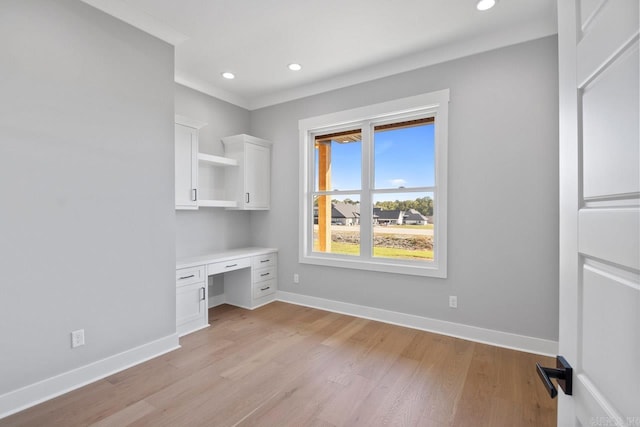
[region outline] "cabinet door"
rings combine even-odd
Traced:
[[[270,148],[265,147],[253,144],[247,143],[244,148],[245,152],[244,154],[245,162],[244,166],[245,190],[245,207],[253,209],[269,209],[270,205],[270,198],[271,152]]]
[[[175,201],[176,209],[197,209],[197,153],[198,151],[197,130],[183,125],[175,124]]]
[[[181,335],[205,325],[206,321],[206,311],[207,307],[206,300],[206,282],[198,283],[177,287],[176,294],[176,325],[178,333]]]

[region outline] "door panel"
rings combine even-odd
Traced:
[[[582,103],[584,178],[584,198],[631,193],[640,191],[640,176],[638,143],[639,127],[638,83],[639,63],[638,42],[636,41],[625,53],[602,71],[600,75],[583,90]]]
[[[579,213],[579,244],[578,249],[583,256],[606,260],[616,264],[636,269],[640,269],[640,242],[638,238],[640,234],[640,223],[638,219],[638,207],[614,207],[615,201],[609,203],[612,207],[592,208],[582,208]]]
[[[608,0],[596,13],[593,18],[581,32],[581,38],[578,44],[577,72],[579,85],[583,87],[604,65],[617,55],[637,34],[639,0]]]
[[[594,17],[597,11],[602,5],[606,0],[582,0],[579,11],[580,15],[580,21],[583,29],[587,27],[589,23]]]
[[[625,385],[625,379],[638,378],[638,362],[635,358],[637,341],[629,338],[637,335],[639,327],[637,313],[640,308],[638,302],[638,282],[623,278],[624,272],[596,263],[584,264],[582,292],[583,296],[582,325],[582,376],[590,379],[596,389],[614,403],[620,413],[630,416],[639,410],[640,398],[638,394],[638,383]]]

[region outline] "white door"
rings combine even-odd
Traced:
[[[639,0],[558,0],[560,86],[560,322],[559,351],[574,368],[572,397],[559,392],[558,426],[640,426],[640,224],[639,57],[638,40]]]
[[[176,209],[197,209],[197,154],[198,150],[196,129],[178,124],[175,124],[175,201]]]

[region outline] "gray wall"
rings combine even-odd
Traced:
[[[272,196],[272,209],[265,215],[251,217],[256,244],[279,247],[279,286],[281,290],[557,341],[558,309],[558,111],[557,38],[549,37],[476,55],[252,112],[250,129],[254,135],[274,141]],[[451,89],[449,141],[448,279],[434,279],[298,264],[298,170],[299,158],[298,119],[310,117],[445,88]],[[456,310],[448,308],[448,295],[457,295],[459,306]],[[300,285],[292,284],[293,272],[300,273]]]
[[[233,248],[250,246],[253,241],[250,226],[250,211],[228,211],[222,208],[202,208],[198,210],[190,211],[182,210],[176,211],[176,254],[178,258]],[[199,150],[208,154],[223,155],[224,149],[220,138],[241,133],[249,133],[249,111],[180,85],[175,84],[175,113],[207,123],[199,132]],[[211,277],[210,295],[217,295],[224,292],[222,282]]]
[[[0,394],[53,376],[175,333],[175,246],[173,117],[174,113],[173,48],[79,1],[3,0],[0,15],[0,193],[3,203],[0,213],[0,335],[3,339],[0,354]],[[85,328],[86,346],[70,349],[70,331]]]

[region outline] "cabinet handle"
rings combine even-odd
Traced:
[[[261,260],[260,263],[263,263],[271,261],[269,260],[271,259],[267,259],[265,260]]]
[[[235,263],[237,264],[227,265],[226,264],[225,268],[229,268],[237,266],[239,264]]]
[[[270,289],[270,288],[268,285],[267,287],[261,288],[259,289],[262,291],[264,291]]]
[[[195,277],[195,274],[194,274],[187,276],[183,276],[178,279],[181,280],[182,280]]]
[[[197,201],[197,189],[192,189],[192,201]]]
[[[206,294],[205,289],[203,286],[201,289],[201,296],[200,300],[203,301],[205,300]]]
[[[250,203],[250,193],[247,192],[246,195],[246,203]]]
[[[259,276],[263,277],[268,276],[270,273],[266,272],[268,273],[264,273]]]

